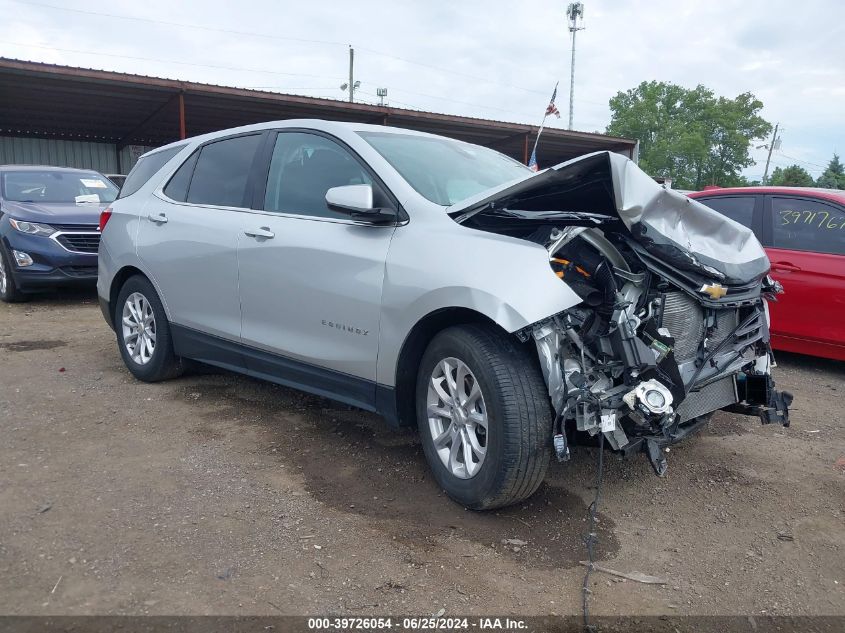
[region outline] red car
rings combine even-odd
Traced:
[[[825,189],[759,186],[738,188],[716,188],[687,194],[693,198],[728,217],[752,229],[767,251],[771,264],[771,276],[782,284],[785,292],[770,304],[772,345],[775,349],[836,359],[845,361],[845,191]]]

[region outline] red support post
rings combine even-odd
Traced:
[[[529,158],[529,139],[530,133],[525,133],[523,141],[523,164],[528,164]]]
[[[178,95],[179,128],[179,136],[180,140],[185,139],[186,137],[185,107],[184,97],[184,93],[180,92]]]

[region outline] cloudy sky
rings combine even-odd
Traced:
[[[376,88],[387,87],[391,106],[538,124],[555,82],[561,80],[557,103],[564,117],[550,124],[565,127],[569,93],[569,38],[565,18],[566,0],[462,0],[458,1],[358,0],[312,2],[285,0],[47,0],[43,1],[0,0],[0,56],[333,98],[345,98],[339,87],[348,73],[348,45],[355,47],[355,79],[362,81],[357,99],[377,103]],[[574,128],[601,132],[609,122],[608,98],[645,80],[665,80],[691,87],[700,83],[729,98],[749,90],[764,102],[764,118],[782,125],[782,148],[773,155],[773,166],[799,163],[817,177],[834,151],[845,155],[845,4],[839,0],[649,0],[586,0],[585,30],[578,33]],[[745,171],[752,179],[762,176],[765,150],[756,150],[758,164]]]

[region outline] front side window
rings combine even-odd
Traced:
[[[329,209],[324,198],[328,189],[339,186],[359,184],[373,184],[372,180],[358,161],[336,142],[318,135],[295,132],[285,132],[277,135],[270,165],[264,203],[264,210],[274,212],[321,217],[349,219],[349,216]],[[374,187],[374,198],[378,207],[379,191]]]
[[[845,210],[828,203],[815,200],[784,197],[772,197],[772,244],[774,248],[845,255]]]
[[[2,197],[7,201],[38,203],[68,203],[73,204],[96,203],[111,203],[118,194],[118,189],[110,180],[98,173],[56,170],[9,171],[2,175]]]
[[[489,189],[527,176],[533,173],[526,166],[494,150],[445,138],[380,132],[358,132],[360,136],[378,152],[410,184],[413,189],[430,201],[445,206],[449,206]]]
[[[755,196],[719,196],[714,198],[704,199],[699,199],[700,202],[721,214],[749,228],[752,228],[755,203]]]
[[[142,156],[133,167],[127,177],[120,191],[119,198],[124,198],[135,193],[145,184],[172,158],[184,147],[184,143],[180,145]]]
[[[253,161],[261,139],[261,135],[255,134],[226,139],[210,143],[202,147],[194,168],[187,194],[187,203],[234,207],[249,207],[246,197],[248,180]]]

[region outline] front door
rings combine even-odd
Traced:
[[[833,204],[807,197],[770,196],[770,215],[771,229],[766,244],[771,264],[771,275],[783,285],[785,293],[770,304],[772,333],[780,347],[791,351],[818,353],[801,344],[800,340],[841,347],[841,351],[845,353],[845,321],[841,318],[845,310],[845,209]]]
[[[252,213],[247,214],[239,244],[240,292],[243,319],[242,336],[248,366],[256,375],[317,393],[326,393],[356,405],[372,408],[374,400],[381,296],[387,253],[395,227],[366,225],[351,220],[349,216],[327,209],[325,194],[330,187],[353,184],[373,184],[376,202],[387,205],[386,195],[365,166],[348,149],[324,135],[297,131],[276,133],[263,200]]]

